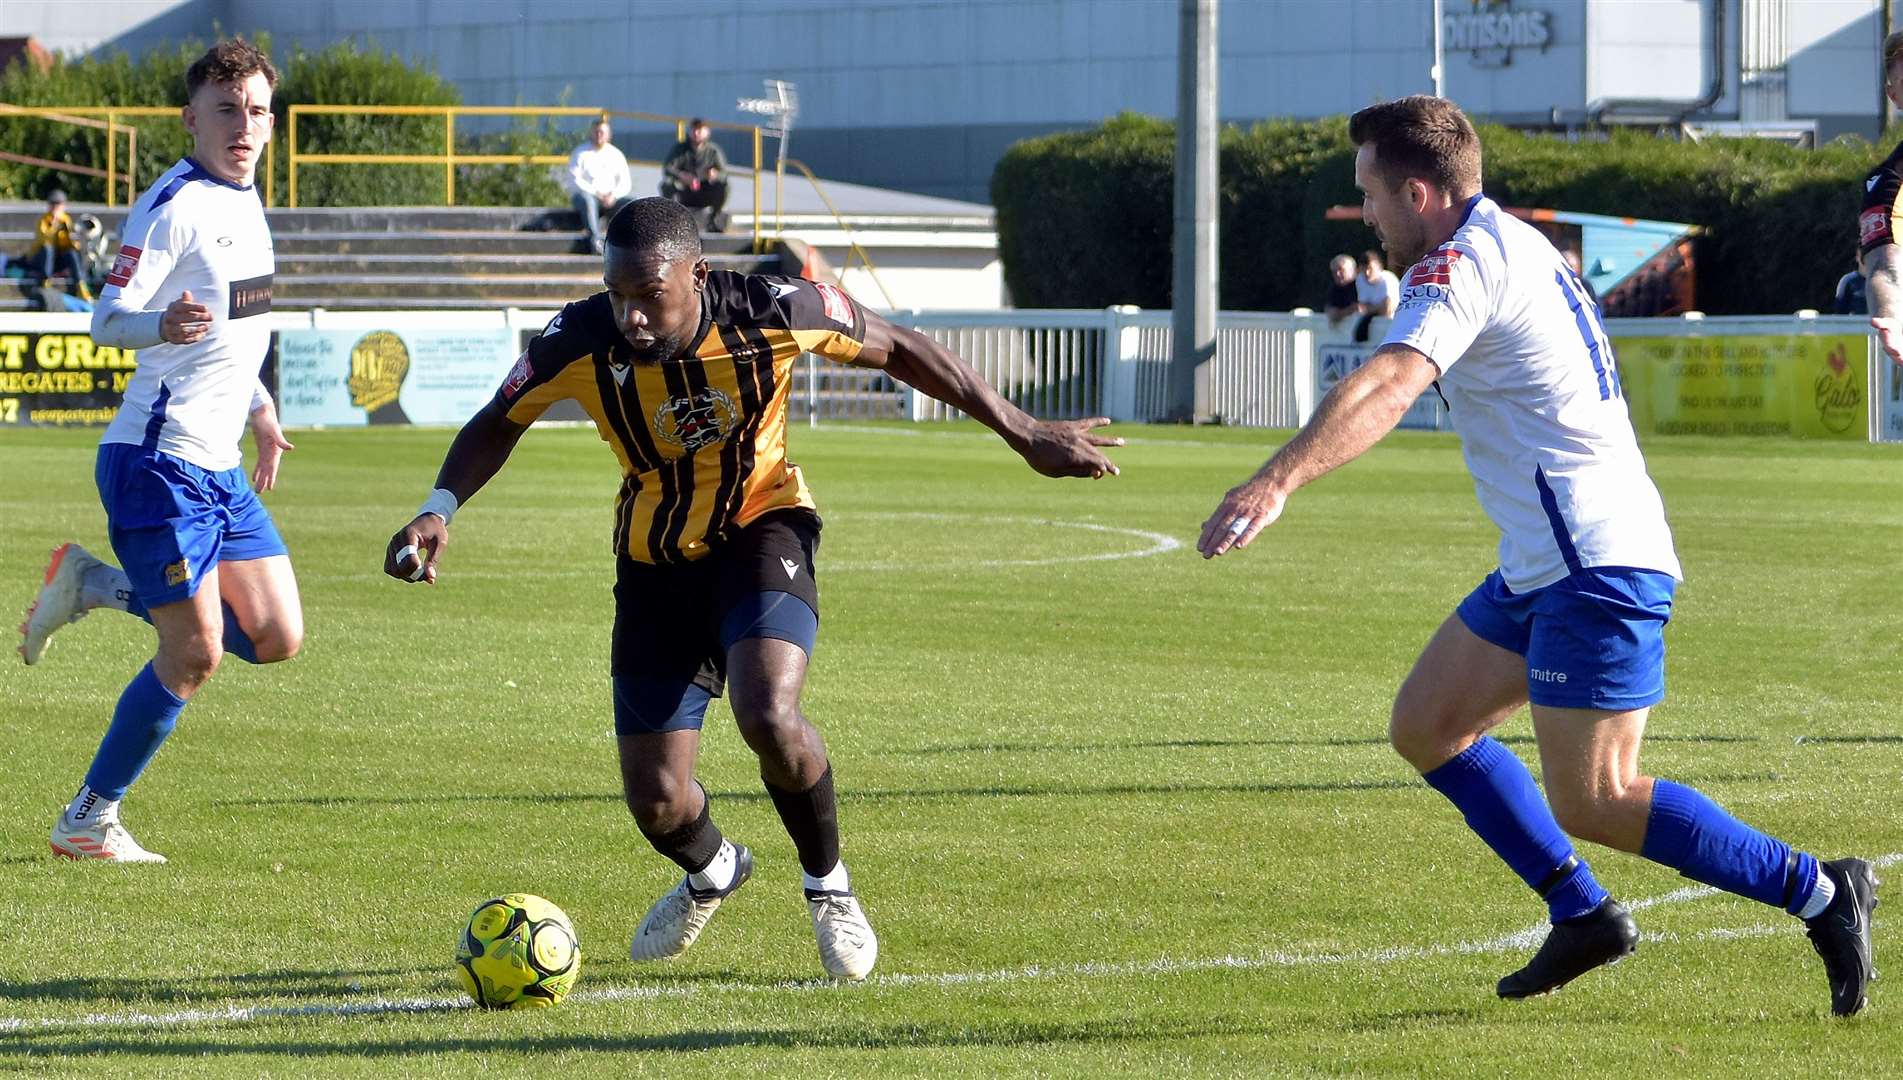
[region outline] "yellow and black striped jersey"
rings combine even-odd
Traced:
[[[866,312],[839,287],[799,278],[714,271],[706,278],[699,328],[682,357],[656,363],[634,363],[605,291],[566,306],[529,345],[496,394],[510,421],[527,426],[558,400],[573,399],[588,413],[624,470],[615,508],[613,549],[637,561],[661,564],[698,560],[764,512],[789,507],[815,507],[800,471],[786,456],[786,413],[793,366],[803,351],[849,365],[859,361],[866,330]]]
[[[1859,216],[1859,254],[1866,255],[1877,247],[1898,242],[1898,233],[1903,230],[1903,144],[1899,144],[1891,153],[1865,180],[1865,191]]]

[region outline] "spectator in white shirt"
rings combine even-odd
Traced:
[[[612,129],[609,119],[602,115],[592,126],[589,141],[578,146],[571,155],[563,183],[571,196],[571,203],[582,222],[591,251],[596,254],[602,254],[604,224],[617,208],[629,200],[632,190],[632,178],[625,156],[611,143]]]
[[[1360,315],[1352,339],[1357,342],[1367,342],[1372,321],[1376,317],[1388,318],[1393,316],[1400,296],[1398,277],[1386,270],[1381,254],[1376,250],[1364,251],[1361,274],[1356,278],[1357,306]]]

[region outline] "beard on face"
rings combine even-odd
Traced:
[[[629,340],[631,360],[638,364],[655,364],[672,358],[681,351],[685,343],[685,332],[665,335],[655,334],[652,341],[645,345],[637,345]]]

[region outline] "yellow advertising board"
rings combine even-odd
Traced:
[[[1863,335],[1718,335],[1702,337],[1618,337],[1613,340],[1618,369],[1635,430],[1642,437],[1655,434],[1763,435],[1860,440],[1867,438],[1866,339]]]

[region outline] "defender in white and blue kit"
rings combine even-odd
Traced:
[[[1480,141],[1457,105],[1418,95],[1364,109],[1350,120],[1365,216],[1398,266],[1409,266],[1389,336],[1365,366],[1338,383],[1305,427],[1247,482],[1231,490],[1204,526],[1199,547],[1208,558],[1245,545],[1279,517],[1295,489],[1365,452],[1394,427],[1415,398],[1435,384],[1447,401],[1482,508],[1500,530],[1499,565],[1437,630],[1397,695],[1389,728],[1394,748],[1462,812],[1468,824],[1547,904],[1553,928],[1531,961],[1499,982],[1501,997],[1541,995],[1635,950],[1638,928],[1576,854],[1566,833],[1663,863],[1698,881],[1784,909],[1803,919],[1826,969],[1834,1013],[1860,1011],[1872,973],[1869,921],[1878,881],[1863,859],[1823,861],[1745,825],[1690,787],[1640,774],[1637,764],[1648,709],[1664,697],[1664,637],[1680,569],[1659,494],[1646,471],[1624,403],[1617,364],[1595,303],[1550,241],[1481,194]],[[1544,769],[1545,799],[1520,760],[1486,732],[1529,704]]]
[[[158,634],[158,652],[125,689],[85,780],[51,832],[51,848],[67,858],[163,863],[131,837],[119,821],[119,802],[173,728],[187,701],[229,653],[256,664],[294,656],[302,640],[302,612],[287,549],[254,490],[273,488],[285,441],[259,372],[268,350],[274,255],[263,207],[251,179],[273,127],[269,101],[277,77],[265,54],[238,38],[213,47],[189,69],[183,121],[194,138],[194,152],[171,168],[136,202],[123,228],[123,242],[93,316],[91,334],[97,343],[138,350],[138,368],[97,452],[96,479],[119,568],[96,559],[75,543],[56,548],[42,588],[22,627],[21,653],[28,664],[39,662],[51,633],[99,606],[126,611],[151,622]],[[248,481],[237,443],[249,418],[258,456]]]

